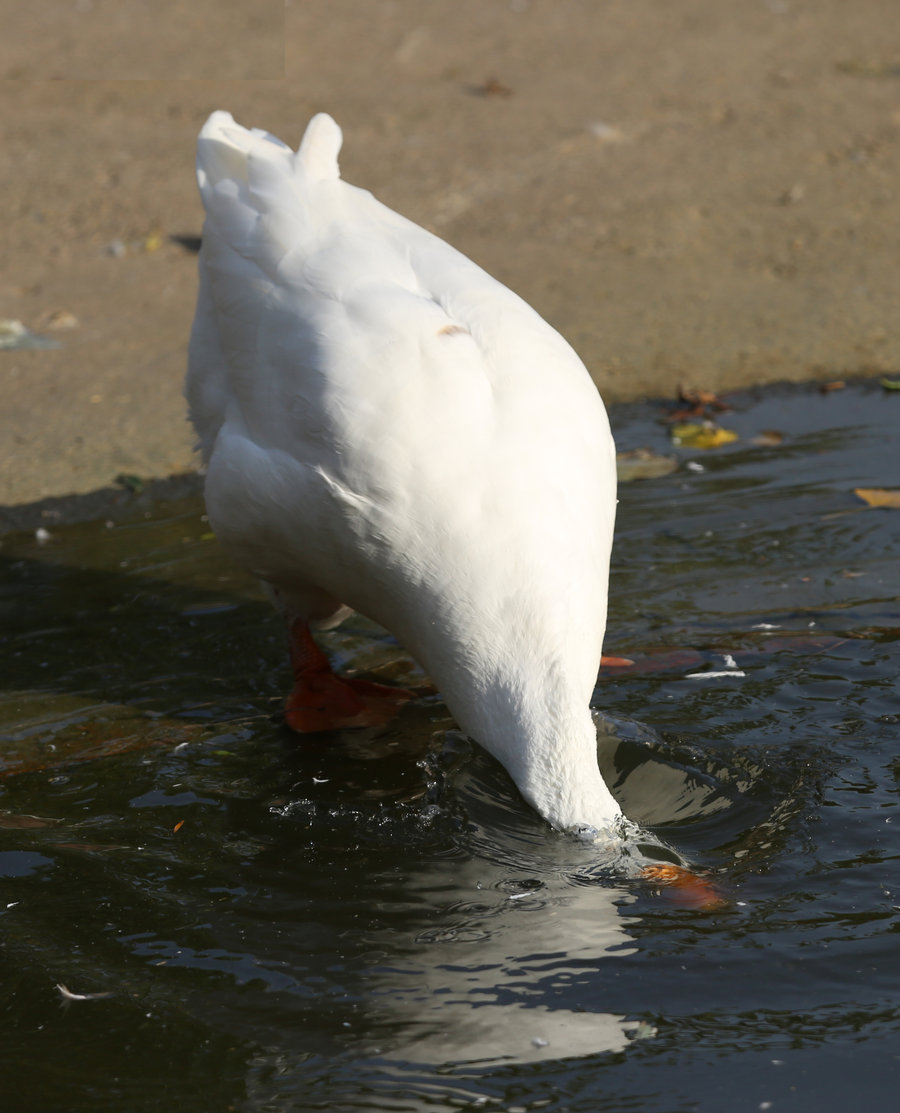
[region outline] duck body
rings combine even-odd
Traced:
[[[237,562],[271,586],[288,620],[327,628],[355,609],[389,629],[429,673],[461,728],[503,763],[527,801],[557,829],[610,828],[621,814],[596,767],[596,735],[588,705],[598,671],[606,619],[609,561],[616,502],[614,446],[604,405],[584,366],[566,342],[523,301],[453,248],[338,177],[341,131],[329,115],[314,116],[297,153],[263,131],[245,129],[217,111],[200,132],[197,176],[206,212],[186,393],[207,468],[206,505],[215,534]]]

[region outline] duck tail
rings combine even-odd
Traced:
[[[312,180],[337,180],[340,176],[338,157],[342,144],[342,133],[340,127],[332,117],[325,113],[318,113],[309,122],[295,158],[298,169]]]
[[[217,189],[227,180],[241,185],[252,184],[257,174],[267,178],[267,170],[315,181],[335,180],[339,178],[338,154],[342,144],[342,133],[337,123],[327,114],[319,113],[310,120],[297,153],[276,137],[261,129],[247,129],[236,123],[230,113],[220,110],[212,113],[199,133],[197,152],[197,173],[201,194]]]

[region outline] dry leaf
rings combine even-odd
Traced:
[[[56,330],[64,330],[76,328],[79,324],[77,317],[70,311],[62,309],[58,309],[50,313],[45,320],[45,328]]]
[[[776,446],[782,444],[784,439],[784,434],[776,430],[762,430],[760,433],[752,438],[751,443],[762,446]]]
[[[839,61],[834,65],[841,72],[855,77],[876,78],[888,78],[900,76],[900,66],[897,62],[874,59],[863,59],[856,58]]]
[[[853,493],[859,497],[871,507],[890,508],[900,508],[900,489],[877,489],[855,488]]]
[[[716,414],[730,409],[729,405],[718,398],[714,392],[708,390],[678,387],[678,408],[667,415],[664,419],[668,422],[680,422],[709,419]]]
[[[671,429],[671,436],[674,444],[679,447],[701,449],[710,449],[734,442],[738,439],[738,434],[732,430],[721,427],[710,421],[700,423],[682,423],[674,425]]]
[[[837,380],[833,381],[821,383],[819,388],[821,393],[828,393],[830,392],[844,389],[846,385],[843,380]]]
[[[702,389],[686,388],[679,385],[678,394],[678,400],[683,404],[697,407],[710,406],[721,411],[729,409],[728,405],[719,399],[715,392]]]
[[[494,77],[490,77],[480,86],[473,87],[472,91],[477,95],[488,97],[494,97],[498,96],[505,97],[512,95],[512,89],[502,83]]]

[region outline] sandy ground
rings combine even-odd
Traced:
[[[764,381],[899,372],[900,330],[896,327],[900,264],[900,9],[895,0],[382,0],[230,0],[48,0],[40,5],[16,4],[0,40],[0,195],[3,199],[0,315],[58,341],[57,348],[0,350],[0,506],[108,487],[120,473],[159,478],[196,468],[180,390],[195,289],[195,242],[203,221],[192,172],[195,134],[210,110],[223,106],[248,125],[264,126],[295,144],[310,113],[327,108],[345,128],[344,176],[449,240],[523,295],[574,343],[608,401],[672,394],[680,383],[721,391]]]

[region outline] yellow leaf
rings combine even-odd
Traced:
[[[855,488],[853,493],[860,498],[870,506],[875,507],[900,508],[900,489],[875,489]]]
[[[718,447],[738,440],[738,434],[732,430],[721,427],[712,422],[707,421],[702,423],[682,423],[674,425],[671,429],[672,440],[675,445],[686,448],[706,449]]]

